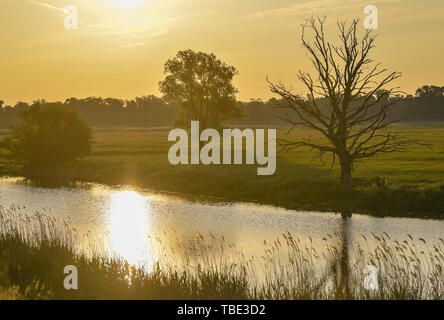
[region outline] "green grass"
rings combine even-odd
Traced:
[[[434,243],[427,243],[423,240],[410,237],[410,241],[399,241],[386,234],[373,236],[376,246],[370,250],[366,237],[362,246],[355,246],[345,257],[342,234],[325,235],[322,246],[303,245],[298,238],[288,233],[271,243],[264,243],[264,254],[259,257],[245,257],[242,252],[225,243],[223,239],[198,234],[194,240],[197,256],[185,242],[175,247],[174,264],[169,260],[158,260],[151,270],[128,264],[124,259],[102,257],[98,253],[87,256],[74,249],[71,240],[76,237],[75,231],[62,221],[43,215],[25,216],[15,209],[0,209],[0,299],[256,299],[286,299],[444,299],[444,240]],[[365,290],[363,269],[368,265],[375,265],[378,269],[379,291]],[[65,275],[63,271],[66,265],[75,265],[78,269],[79,277],[78,290],[66,290],[63,285]],[[167,244],[161,244],[164,255],[173,250]],[[264,281],[259,281],[258,264],[263,273]],[[419,241],[424,241],[425,249],[419,249]]]
[[[304,149],[278,154],[277,170],[275,176],[256,176],[257,165],[207,166],[173,166],[168,163],[168,149],[172,144],[167,141],[169,128],[96,128],[92,156],[61,172],[59,176],[84,181],[93,181],[110,184],[129,184],[161,191],[174,192],[191,196],[199,195],[227,201],[249,201],[282,206],[293,209],[332,211],[349,210],[381,216],[412,216],[444,219],[444,127],[398,126],[391,129],[396,133],[402,135],[411,141],[419,141],[433,145],[433,150],[412,143],[407,152],[382,155],[357,163],[354,169],[354,179],[355,191],[351,194],[344,195],[338,183],[339,169],[336,165],[331,171],[328,158],[325,163],[313,159],[314,154],[310,150]],[[3,159],[0,168],[0,174],[21,174],[20,170]],[[291,134],[291,138],[311,137],[316,139],[317,133],[307,130],[297,129]],[[279,137],[285,137],[285,131],[281,128],[278,132]],[[42,171],[43,176],[49,175]]]
[[[434,150],[413,144],[406,152],[383,155],[358,163],[355,169],[354,178],[365,178],[384,177],[395,183],[412,183],[422,186],[431,186],[439,184],[444,180],[444,127],[417,127],[411,126],[409,127],[393,127],[394,132],[402,135],[412,142],[417,140],[433,145]],[[158,164],[162,165],[168,163],[167,154],[170,144],[167,140],[168,129],[157,128],[150,129],[111,128],[95,130],[95,135],[93,153],[93,160],[118,161],[128,166],[136,166],[152,164]],[[324,165],[319,161],[312,162],[314,154],[306,149],[301,149],[286,153],[281,153],[277,170],[277,175],[283,175],[307,177],[313,176],[327,178],[335,178],[339,175],[338,166],[330,172],[328,163]],[[309,136],[318,137],[316,133],[309,130],[297,129],[290,136],[295,139]],[[254,172],[256,166],[251,166],[250,170],[242,168],[243,173],[248,174]],[[279,130],[279,137],[285,137],[285,130]],[[211,166],[210,171],[220,171],[217,166]],[[240,171],[233,168],[232,173],[236,174]],[[325,159],[326,163],[331,159]]]

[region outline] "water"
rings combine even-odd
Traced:
[[[4,210],[14,205],[21,207],[20,211],[26,214],[39,212],[65,219],[82,235],[79,240],[80,248],[87,232],[95,239],[102,243],[107,254],[116,254],[132,263],[141,263],[150,264],[158,258],[150,240],[158,237],[173,243],[176,239],[186,241],[191,239],[199,232],[207,236],[210,232],[217,237],[224,236],[227,243],[233,243],[248,256],[261,256],[264,250],[264,239],[269,243],[286,231],[290,232],[305,242],[309,241],[316,248],[324,246],[323,238],[343,229],[341,216],[333,213],[303,212],[255,204],[239,203],[215,203],[193,202],[174,196],[156,194],[130,188],[113,188],[98,184],[90,184],[77,188],[59,188],[55,189],[35,187],[25,184],[20,178],[1,178],[0,183],[0,202]],[[429,243],[437,243],[444,235],[444,221],[403,218],[377,218],[354,213],[347,226],[348,238],[355,244],[362,240],[362,234],[370,238],[372,234],[380,235],[385,232],[393,239],[405,240],[410,233],[415,239],[422,238]]]

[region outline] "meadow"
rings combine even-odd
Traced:
[[[345,255],[343,237],[341,233],[325,235],[324,253],[320,253],[313,247],[302,245],[296,234],[286,233],[271,243],[265,243],[263,256],[245,257],[241,251],[236,251],[230,260],[219,250],[233,250],[233,245],[210,235],[197,234],[192,247],[199,252],[198,258],[188,251],[189,243],[182,243],[182,258],[174,266],[166,261],[157,261],[151,269],[131,264],[121,258],[104,256],[99,253],[86,255],[74,247],[76,232],[60,219],[39,214],[33,216],[23,215],[14,208],[0,208],[0,299],[443,299],[444,285],[444,239],[432,244],[408,234],[405,239],[393,239],[387,234],[372,235],[371,241],[377,246],[355,246]],[[433,150],[414,144],[407,152],[384,155],[358,164],[355,169],[354,190],[352,194],[343,194],[338,183],[338,167],[329,170],[329,164],[311,160],[314,154],[304,149],[278,154],[277,173],[272,176],[256,176],[257,165],[221,166],[173,166],[168,163],[167,155],[170,144],[167,140],[169,128],[96,128],[92,155],[67,168],[58,171],[59,175],[73,180],[94,181],[115,185],[134,185],[158,191],[178,193],[186,197],[201,197],[215,201],[248,201],[277,205],[295,209],[339,211],[349,208],[357,212],[383,216],[415,216],[427,218],[443,218],[444,199],[444,164],[441,160],[444,150],[444,128],[411,126],[393,128],[412,141],[420,141],[433,145]],[[63,289],[63,268],[67,265],[76,265],[82,276],[79,280],[79,290],[71,291]],[[366,290],[362,272],[354,274],[353,270],[362,270],[368,265],[374,265],[381,271],[378,277],[380,286],[378,291]],[[3,153],[0,171],[5,175],[22,175],[21,170],[11,165]],[[265,273],[265,281],[257,282],[257,260]],[[292,133],[293,137],[312,135],[314,133],[299,129]],[[166,254],[172,250],[168,243],[157,243]],[[285,134],[284,129],[279,129],[279,137]],[[363,236],[364,245],[368,240]]]
[[[407,151],[382,155],[357,163],[354,169],[354,182],[355,190],[350,194],[344,194],[338,183],[339,171],[338,164],[330,168],[331,160],[328,155],[323,161],[314,158],[315,153],[307,149],[300,149],[287,152],[278,153],[276,174],[272,176],[256,176],[257,165],[202,165],[174,166],[168,163],[168,150],[173,143],[167,140],[169,128],[133,128],[127,127],[95,128],[92,155],[67,168],[59,169],[58,176],[67,180],[90,181],[116,185],[133,185],[158,191],[178,193],[187,197],[199,196],[219,201],[245,201],[276,205],[292,209],[329,211],[340,212],[345,210],[382,216],[413,216],[427,218],[443,218],[444,198],[444,128],[428,126],[398,126],[389,128],[397,134],[404,136],[411,142],[419,141],[433,146],[433,150],[422,145],[412,144]],[[306,129],[296,128],[289,136],[284,128],[278,128],[278,137],[295,138],[307,137],[318,138],[317,133]],[[23,175],[19,168],[12,166],[3,153],[0,162],[0,173],[4,175]],[[47,177],[49,173],[44,170],[39,170],[39,176]]]

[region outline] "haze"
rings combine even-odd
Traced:
[[[406,92],[411,93],[424,84],[443,85],[444,66],[442,62],[444,17],[444,3],[440,0],[378,0],[374,1],[344,0],[134,0],[2,0],[0,4],[0,98],[8,104],[42,98],[49,100],[63,100],[69,97],[104,96],[127,98],[148,94],[158,94],[158,83],[162,78],[163,64],[179,50],[187,48],[215,53],[220,59],[236,67],[240,73],[236,81],[240,100],[272,97],[264,78],[268,74],[272,79],[294,84],[295,89],[299,89],[295,74],[299,69],[311,70],[300,44],[300,25],[304,18],[316,14],[328,15],[330,25],[342,18],[364,17],[363,9],[366,4],[377,5],[379,12],[379,36],[374,58],[390,69],[403,72],[405,76],[396,83]],[[68,5],[78,6],[80,23],[78,30],[66,30],[63,23],[65,14],[63,8]]]

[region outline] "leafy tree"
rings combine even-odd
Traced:
[[[89,155],[91,150],[92,131],[87,123],[74,111],[68,108],[58,104],[47,105],[43,107],[38,101],[29,107],[19,112],[20,123],[15,126],[11,126],[10,133],[2,142],[2,146],[9,151],[12,160],[25,168],[58,167],[68,164],[76,159]]]
[[[191,50],[179,51],[175,58],[167,61],[164,67],[165,79],[160,82],[160,91],[164,94],[164,98],[167,102],[178,104],[181,108],[176,120],[176,125],[183,127],[189,126],[191,120],[199,120],[201,129],[210,128],[220,129],[222,121],[241,117],[243,114],[241,106],[236,101],[236,96],[237,90],[233,85],[233,79],[238,73],[235,67],[228,65],[217,59],[215,55],[201,52],[195,52]]]

